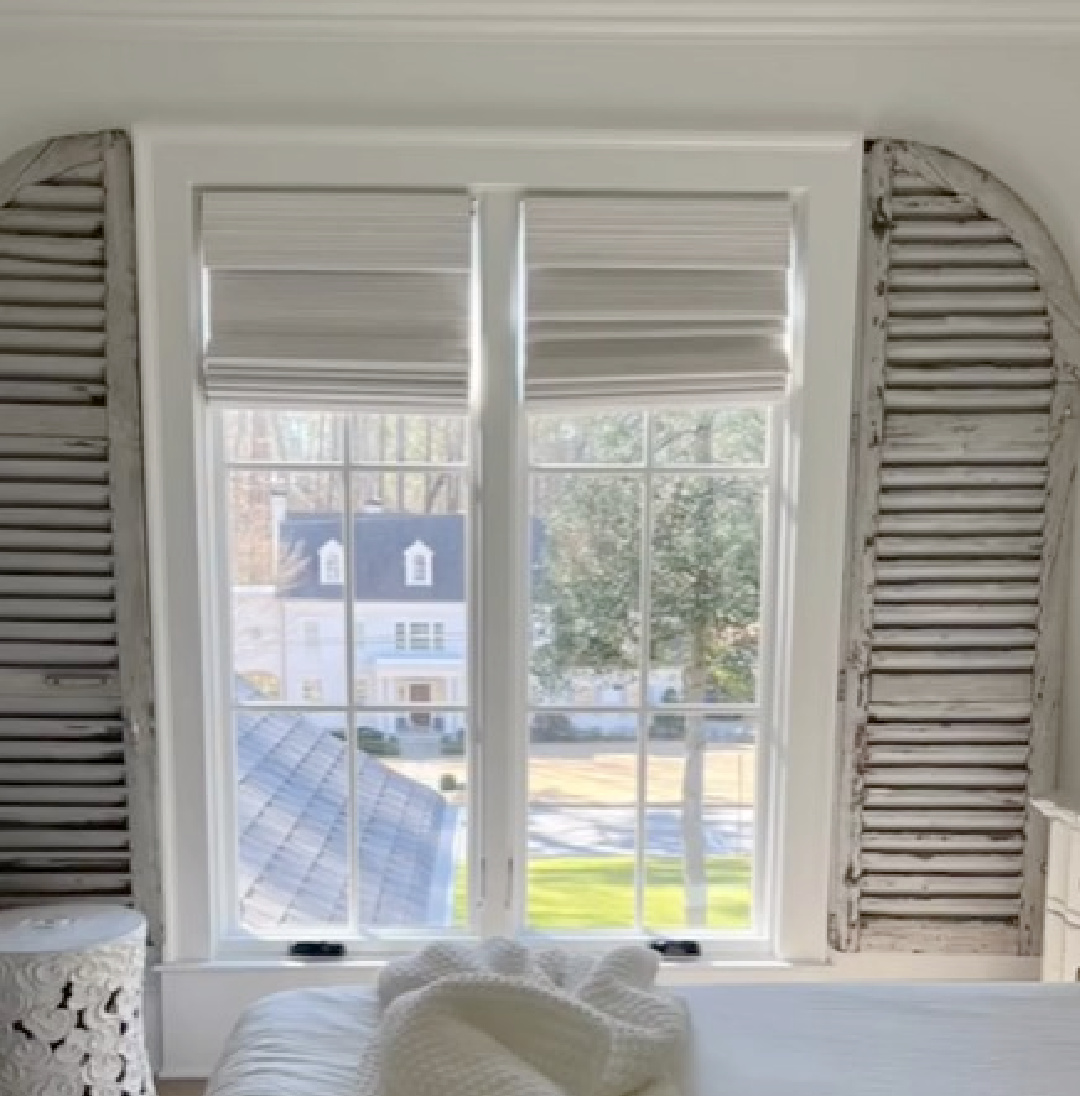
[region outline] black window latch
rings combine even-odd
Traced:
[[[664,959],[695,959],[701,957],[701,948],[699,942],[694,940],[656,939],[649,942],[649,947],[660,954]]]
[[[294,958],[317,959],[335,959],[344,958],[346,954],[346,946],[343,942],[320,941],[300,941],[291,944],[288,950],[289,956]]]

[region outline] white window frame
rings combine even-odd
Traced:
[[[165,895],[165,969],[220,959],[221,895],[213,872],[224,809],[212,776],[222,760],[223,736],[210,733],[219,702],[214,624],[228,612],[215,588],[215,507],[200,504],[212,496],[198,377],[200,288],[196,255],[195,195],[203,187],[470,187],[482,179],[494,184],[481,225],[481,239],[508,241],[517,232],[517,196],[502,185],[529,190],[610,190],[687,191],[786,192],[796,200],[798,267],[805,313],[796,316],[790,418],[782,455],[781,490],[791,518],[775,571],[787,611],[776,653],[781,670],[774,708],[786,733],[773,744],[777,882],[770,938],[727,959],[826,960],[830,833],[847,464],[856,293],[862,139],[854,134],[732,136],[681,134],[148,126],[135,130],[145,417]],[[469,626],[476,675],[470,699],[491,717],[524,711],[523,677],[507,671],[521,665],[529,623],[522,610],[527,575],[512,562],[524,553],[522,462],[506,461],[506,453],[524,454],[521,415],[505,414],[480,451],[473,476],[485,499],[473,518],[479,543],[514,543],[519,551],[472,560],[471,577],[483,583]],[[521,758],[508,738],[482,738],[485,809],[497,818],[511,818],[513,797],[522,793],[501,775],[521,772]],[[521,377],[508,369],[487,371],[472,391],[473,410],[493,422],[492,409],[518,407]],[[514,260],[493,253],[481,268],[479,299],[492,315],[511,304]],[[515,848],[512,827],[506,826],[503,855],[494,849],[486,866],[488,895],[509,894]],[[516,334],[508,324],[486,330],[482,354],[502,363],[516,360]],[[497,900],[480,917],[484,932],[506,923]]]
[[[404,551],[405,585],[411,587],[430,587],[433,583],[433,550],[418,539]],[[420,564],[421,568],[417,574],[416,564]]]

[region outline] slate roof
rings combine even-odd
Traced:
[[[425,602],[430,601],[461,602],[465,596],[464,515],[457,514],[360,513],[354,517],[355,570],[354,575],[355,601]],[[289,597],[340,599],[342,586],[320,584],[318,550],[330,540],[344,541],[342,515],[308,514],[288,514],[281,524],[280,539],[282,553],[288,561],[286,570],[294,576],[284,594]],[[431,586],[410,586],[405,583],[404,552],[418,540],[433,551]]]
[[[245,710],[237,714],[236,756],[238,771],[238,870],[242,925],[255,931],[346,921],[350,847],[348,824],[346,743],[304,714]],[[360,922],[371,925],[420,925],[449,923],[451,912],[452,850],[457,810],[434,790],[396,772],[378,760],[358,751],[356,757],[358,815],[355,847],[359,850]],[[259,694],[244,682],[237,682],[239,700],[259,700]]]
[[[465,516],[461,514],[417,514],[383,512],[354,514],[354,600],[362,602],[462,602],[465,598]],[[296,513],[285,516],[280,529],[281,552],[290,581],[280,592],[288,598],[340,600],[342,593],[341,585],[321,585],[318,550],[331,539],[343,544],[343,523],[341,514]],[[405,551],[418,541],[432,550],[432,582],[430,586],[410,586],[405,583]],[[545,542],[543,524],[536,518],[531,523],[532,567],[541,565]]]

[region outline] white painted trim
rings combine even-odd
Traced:
[[[162,1077],[169,1079],[205,1078],[217,1060],[225,1040],[243,1010],[260,998],[279,991],[317,986],[373,986],[383,964],[378,962],[352,962],[325,964],[243,962],[208,964],[173,964],[161,970],[165,1043]],[[827,963],[793,964],[783,962],[664,964],[660,983],[671,986],[718,983],[903,981],[940,982],[975,981],[1031,981],[1039,979],[1039,959],[1002,956],[943,956],[895,954],[833,955]]]
[[[535,190],[620,190],[630,178],[640,190],[782,192],[795,196],[807,313],[795,322],[789,438],[782,481],[790,535],[777,560],[777,574],[791,576],[786,619],[777,629],[777,662],[784,687],[774,699],[777,725],[795,729],[776,743],[779,889],[775,927],[778,954],[789,960],[825,959],[831,803],[847,469],[847,432],[835,427],[849,415],[855,316],[862,140],[854,134],[766,135],[680,135],[622,132],[148,126],[135,130],[146,427],[155,660],[158,684],[166,906],[165,961],[210,959],[215,952],[211,859],[212,833],[221,831],[220,804],[214,803],[212,742],[214,658],[203,643],[204,623],[213,619],[210,532],[198,500],[208,497],[201,436],[205,418],[197,396],[199,339],[194,200],[200,186],[306,187],[411,186],[471,187],[478,180]]]
[[[1,0],[0,33],[64,35],[97,39],[119,36],[249,40],[424,39],[678,39],[708,37],[741,39],[958,41],[1016,39],[1055,41],[1080,36],[1080,8],[1066,0],[789,0],[513,0],[307,0],[300,6],[293,0]]]

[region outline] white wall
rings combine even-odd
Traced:
[[[515,42],[263,42],[50,40],[5,34],[0,41],[0,148],[13,148],[44,135],[130,123],[138,119],[279,122],[514,124],[724,129],[816,127],[856,129],[941,143],[980,162],[1020,190],[1061,237],[1070,256],[1080,256],[1080,220],[1072,213],[1080,179],[1080,143],[1072,135],[1080,94],[1080,43],[1057,45],[1025,41],[964,45],[721,41]]]
[[[503,40],[434,42],[341,41],[255,42],[130,37],[124,41],[7,33],[0,36],[0,153],[49,135],[151,120],[534,125],[712,129],[848,128],[940,144],[982,164],[1016,189],[1043,218],[1076,269],[1080,269],[1080,40],[1002,40],[980,43],[766,42],[713,38],[690,41],[550,41],[532,44]],[[1063,745],[1062,784],[1080,794],[1080,680],[1067,699],[1069,738]],[[1073,650],[1080,654],[1080,611],[1073,614]]]
[[[1076,269],[1080,264],[1080,44],[1005,40],[983,44],[764,43],[740,40],[515,43],[511,41],[457,42],[220,42],[157,38],[119,42],[4,35],[0,39],[0,153],[46,136],[86,129],[125,127],[139,120],[308,122],[372,124],[540,125],[704,129],[854,129],[941,144],[982,164],[1016,189],[1045,220]],[[1080,682],[1071,699],[1064,782],[1080,793]],[[1074,650],[1080,654],[1080,612],[1073,620]]]
[[[1018,190],[1046,222],[1075,266],[1080,268],[1080,137],[1075,129],[1080,106],[1080,42],[1000,41],[980,44],[761,42],[734,40],[548,42],[529,44],[505,40],[433,42],[243,42],[152,38],[122,42],[8,34],[0,40],[0,150],[11,150],[43,136],[149,120],[539,125],[711,129],[852,128],[940,144],[980,162]],[[1069,709],[1072,738],[1064,749],[1065,783],[1080,792],[1080,688]],[[1080,623],[1075,623],[1076,650],[1080,651]]]

